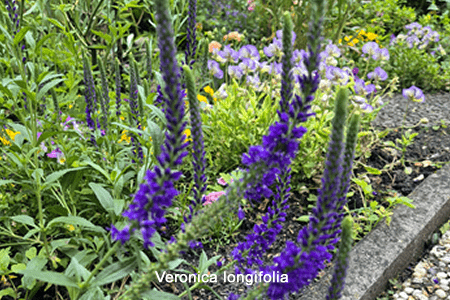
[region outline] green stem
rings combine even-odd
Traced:
[[[97,274],[100,269],[105,263],[113,253],[115,253],[117,249],[120,244],[120,242],[116,242],[113,247],[111,247],[102,259],[96,266],[95,268],[91,273],[87,280],[80,285],[80,288],[83,289],[87,287],[88,287],[90,280]]]

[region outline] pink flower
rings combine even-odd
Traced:
[[[59,164],[64,164],[66,160],[64,154],[58,147],[56,150],[51,151],[51,153],[48,153],[47,156],[51,158],[56,158]]]
[[[221,196],[225,194],[225,191],[220,191],[218,192],[213,192],[205,196],[205,203],[204,201],[203,205],[208,205],[216,201]]]
[[[227,184],[227,182],[222,178],[220,178],[216,181],[221,185],[226,186]],[[231,179],[231,182],[233,182],[233,179]]]
[[[57,158],[59,154],[60,156],[62,152],[61,151],[58,147],[56,150],[50,151],[52,152],[47,154],[47,156],[50,158]]]

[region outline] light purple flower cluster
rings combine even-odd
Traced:
[[[440,39],[440,35],[437,31],[433,31],[430,26],[423,26],[415,22],[412,23],[405,26],[408,31],[406,35],[401,34],[396,37],[395,36],[391,36],[390,46],[394,45],[400,41],[406,40],[407,45],[410,49],[416,47],[419,49],[427,49],[430,43],[434,42],[437,43]]]
[[[403,89],[402,94],[405,99],[410,100],[416,102],[422,103],[425,101],[425,97],[422,90],[413,85],[413,86],[407,89]]]

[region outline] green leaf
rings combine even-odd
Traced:
[[[364,166],[365,170],[369,173],[375,175],[379,175],[383,173],[379,170],[375,168],[368,166]]]
[[[82,265],[80,263],[77,258],[78,257],[72,257],[69,265],[66,269],[64,273],[64,274],[70,278],[74,277],[75,276],[77,282],[81,283],[81,277],[83,280],[87,280],[91,273]]]
[[[11,91],[6,87],[1,84],[0,85],[0,91],[4,94],[8,96],[9,98],[13,98],[13,95]]]
[[[199,270],[201,274],[205,273],[207,271],[208,267],[217,262],[217,259],[221,256],[219,255],[215,256],[208,260],[207,257],[206,253],[202,250],[202,253],[199,260]]]
[[[61,216],[63,217],[58,217],[49,222],[47,226],[48,228],[54,224],[58,223],[62,223],[66,224],[83,226],[95,231],[100,232],[106,233],[105,229],[101,227],[95,225],[89,221],[84,218],[77,216]]]
[[[35,228],[38,228],[36,224],[35,226],[34,219],[27,215],[18,215],[16,216],[12,216],[11,219],[16,222],[24,224],[31,226]]]
[[[4,27],[0,25],[0,29],[3,33],[7,39],[8,41],[12,41],[12,37],[9,32],[9,31],[4,28]]]
[[[40,38],[36,45],[35,52],[37,54],[39,54],[39,50],[46,41],[51,37],[55,36],[57,34],[55,33],[50,33]]]
[[[112,197],[109,192],[100,185],[95,183],[89,183],[89,185],[94,192],[103,208],[108,212],[110,213],[114,212],[114,202]]]
[[[144,300],[182,300],[177,296],[169,293],[163,292],[153,289],[153,290],[142,293],[141,296],[142,296]]]
[[[93,29],[91,29],[91,32],[105,40],[108,44],[111,44],[112,38],[111,36],[107,34],[100,31],[97,31]]]
[[[306,215],[304,215],[297,218],[294,218],[295,221],[304,222],[309,222],[310,218],[310,216]]]
[[[15,184],[16,182],[12,180],[0,180],[0,186],[8,184]]]
[[[60,273],[48,271],[29,270],[27,269],[28,270],[24,270],[17,272],[19,273],[33,278],[42,281],[61,286],[79,288],[78,284],[75,282],[70,278]]]
[[[36,42],[34,38],[33,39],[33,35],[32,32],[27,32],[26,36],[25,34],[25,39],[27,44],[31,46],[30,47],[34,52],[34,50],[36,46]]]
[[[3,249],[0,250],[0,272],[2,273],[6,271],[8,271],[8,267],[11,260],[9,253],[10,253],[10,247]]]
[[[5,289],[0,290],[0,298],[1,300],[3,296],[10,296],[14,298],[15,299],[17,299],[17,295],[15,291],[10,287]]]
[[[179,258],[169,262],[168,264],[168,268],[169,270],[173,270],[178,267],[181,263],[186,262],[184,259],[181,259]]]
[[[129,274],[136,268],[138,264],[136,258],[133,257],[128,259],[121,262],[117,262],[110,265],[98,274],[92,284],[94,286],[101,286],[110,283],[114,282],[121,279]]]
[[[110,175],[102,168],[98,165],[90,161],[83,161],[82,163],[90,166],[99,172],[112,184],[114,183],[112,181],[111,183]]]
[[[77,167],[79,168],[65,169],[67,170],[58,171],[53,173],[48,176],[47,177],[45,182],[42,186],[42,190],[45,190],[49,188],[51,184],[52,183],[58,180],[59,178],[67,173],[74,171],[85,169],[87,168],[85,167]]]
[[[113,210],[116,216],[120,216],[123,211],[123,209],[125,205],[125,201],[122,199],[114,199],[114,206]]]
[[[59,28],[60,30],[65,31],[65,27],[57,20],[52,18],[47,18],[47,20]]]
[[[47,83],[41,88],[37,94],[36,99],[36,101],[40,101],[41,98],[44,97],[49,90],[60,83],[66,80],[67,79],[61,78],[60,79],[56,79],[51,81]]]
[[[19,32],[15,35],[13,42],[16,47],[21,41],[22,41],[25,36],[25,35],[31,28],[27,26],[25,27],[21,27]]]
[[[37,249],[35,247],[31,247],[33,248],[28,249],[25,254],[26,257],[31,260],[32,258],[36,257],[37,253]]]

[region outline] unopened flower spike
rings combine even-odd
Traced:
[[[193,193],[196,204],[201,204],[202,196],[206,190],[207,186],[206,182],[207,178],[205,174],[206,164],[203,135],[202,128],[202,121],[200,113],[199,101],[197,99],[197,93],[192,72],[188,66],[183,66],[188,94],[188,96],[190,113],[193,143],[193,158],[194,180],[195,184],[193,188]]]
[[[118,58],[115,58],[115,82],[116,90],[115,88],[116,98],[116,116],[118,116],[122,113],[120,112],[121,100],[121,83],[120,64]]]
[[[331,281],[331,285],[329,288],[326,300],[338,300],[341,298],[345,283],[346,273],[348,265],[348,259],[349,253],[351,249],[353,240],[352,236],[352,232],[353,224],[351,217],[346,217],[342,223],[342,231],[337,258],[335,264],[333,275]]]

